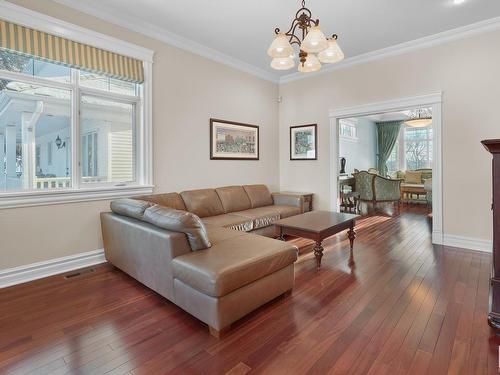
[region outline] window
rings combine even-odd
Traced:
[[[9,205],[4,203],[14,193],[25,194],[49,190],[55,192],[68,189],[85,192],[85,188],[91,188],[93,193],[100,187],[108,190],[114,188],[124,191],[127,186],[139,191],[138,187],[146,185],[151,178],[144,175],[149,163],[145,155],[145,145],[137,145],[137,141],[145,142],[149,140],[144,136],[145,123],[143,85],[42,60],[37,58],[19,54],[0,48],[0,208]]]
[[[432,168],[433,138],[432,124],[426,127],[413,127],[402,125],[398,139],[387,162],[388,170],[392,172],[399,170],[413,170],[425,168]]]
[[[345,139],[357,140],[357,123],[354,121],[350,119],[346,120],[340,120],[339,123],[339,136]]]
[[[416,128],[406,127],[404,132],[405,146],[405,151],[406,169],[414,170],[424,168],[430,168],[432,165],[432,128],[431,126],[423,128]]]

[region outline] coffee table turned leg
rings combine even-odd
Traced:
[[[348,237],[350,241],[350,254],[349,258],[348,265],[354,265],[353,248],[354,240],[355,238],[354,223],[351,223],[351,225],[348,231]]]
[[[314,247],[314,253],[316,260],[317,270],[319,270],[321,265],[321,261],[323,254],[323,246],[321,245],[321,241],[317,241]]]
[[[279,234],[279,235],[277,239],[281,241],[285,241],[285,238],[283,232],[282,227],[280,227]]]

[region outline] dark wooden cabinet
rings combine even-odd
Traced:
[[[485,140],[481,142],[487,150],[493,155],[492,170],[493,191],[492,198],[493,224],[493,255],[492,268],[490,282],[490,306],[488,320],[490,326],[500,330],[500,139],[495,139],[493,140]]]

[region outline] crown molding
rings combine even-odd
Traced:
[[[403,54],[418,50],[427,48],[453,41],[493,31],[500,29],[500,16],[468,25],[432,35],[399,44],[352,57],[332,65],[323,66],[320,71],[306,74],[298,72],[286,75],[280,77],[279,83],[282,84],[313,77],[321,75],[337,70],[369,62]]]
[[[208,47],[159,27],[150,24],[133,17],[116,14],[116,10],[109,9],[101,4],[97,7],[91,6],[80,0],[52,0],[58,3],[149,37],[231,67],[275,83],[283,84],[324,74],[337,70],[389,57],[403,54],[484,33],[500,29],[500,17],[493,18],[443,32],[399,44],[348,58],[337,64],[325,66],[318,72],[305,74],[297,72],[281,76],[277,75],[216,50]]]
[[[6,1],[0,1],[0,17],[5,20],[54,35],[70,39],[74,41],[90,45],[126,56],[149,62],[153,61],[154,51],[89,29],[78,26],[73,24],[11,3]]]
[[[135,17],[126,16],[122,14],[118,15],[116,10],[110,9],[102,4],[97,7],[88,5],[86,2],[79,0],[53,0],[60,4],[90,15],[135,32],[195,54],[244,72],[274,83],[279,83],[279,76],[262,69],[214,49],[205,46],[190,39],[186,38],[160,27],[154,26]]]

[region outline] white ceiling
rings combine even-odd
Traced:
[[[269,67],[270,59],[265,52],[273,37],[276,26],[286,31],[300,5],[300,1],[290,0],[144,0],[55,0],[61,3],[122,25],[129,25],[136,30],[153,31],[155,35],[168,34],[170,38],[179,36],[181,41],[185,38],[228,56],[234,63],[239,61],[276,76],[293,73],[295,69],[279,73]],[[328,35],[335,33],[339,34],[339,43],[348,59],[363,54],[500,16],[500,0],[466,0],[464,4],[456,5],[450,0],[306,0],[306,6],[312,10],[314,18],[319,18],[322,30]]]

